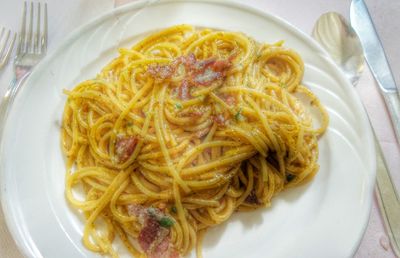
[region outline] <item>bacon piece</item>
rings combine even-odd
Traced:
[[[192,67],[192,69],[199,71],[201,71],[209,67],[210,66],[214,65],[214,63],[218,60],[215,58],[210,58],[200,61],[196,61],[196,62]]]
[[[195,75],[192,79],[192,81],[196,84],[202,85],[205,86],[209,85],[213,82],[223,77],[223,74],[220,72],[216,72],[213,70],[209,68],[207,68],[201,73]]]
[[[187,72],[191,71],[193,68],[194,67],[196,66],[197,60],[194,54],[192,53],[189,54],[185,56],[181,56],[175,59],[172,63],[177,66],[180,64],[183,64]]]
[[[236,104],[236,99],[233,95],[227,94],[221,94],[220,97],[230,106],[232,106]]]
[[[158,65],[151,65],[149,66],[147,71],[154,77],[162,80],[166,79],[171,78],[173,74],[174,74],[176,69],[176,65],[173,64],[169,65],[162,65],[156,64]]]
[[[196,84],[205,85],[209,85],[213,82],[217,80],[226,76],[227,70],[231,67],[232,63],[228,60],[218,60],[214,58],[210,58],[196,63],[193,68],[191,72],[191,80]]]
[[[191,97],[189,83],[188,81],[184,79],[182,82],[181,86],[180,86],[178,91],[178,95],[181,100],[187,100],[191,99],[192,95]]]
[[[141,205],[131,204],[127,206],[128,214],[132,216],[138,217],[138,220],[142,227],[139,233],[138,240],[139,245],[149,258],[178,258],[181,256],[172,245],[170,237],[170,229],[162,226],[159,222],[160,218],[166,215],[159,209],[151,207],[147,208]]]
[[[146,251],[150,250],[151,245],[157,240],[157,237],[161,228],[159,224],[156,220],[151,218],[147,218],[144,225],[139,234],[138,240],[141,247],[144,251]]]
[[[169,237],[165,237],[159,244],[156,248],[155,247],[154,253],[159,254],[165,253],[167,252],[170,245],[170,239]]]
[[[214,116],[213,119],[217,124],[221,126],[225,126],[227,120],[224,115],[225,114],[218,114]]]
[[[228,60],[216,60],[212,65],[212,69],[217,72],[226,72],[226,70],[232,66],[232,63]]]
[[[161,79],[166,79],[171,78],[174,73],[175,73],[177,69],[180,64],[184,64],[185,68],[188,70],[190,70],[196,62],[196,58],[195,58],[194,54],[188,54],[190,55],[178,57],[169,64],[165,65],[155,64],[157,65],[149,65],[147,70],[153,77]]]
[[[171,249],[169,253],[169,258],[179,258],[181,257],[179,253],[176,249]]]
[[[198,138],[201,138],[207,135],[211,128],[212,127],[207,127],[205,128],[200,130],[196,132],[195,136]]]
[[[127,204],[127,210],[129,215],[132,216],[139,217],[137,218],[144,216],[145,212],[146,212],[144,207],[140,205],[133,204],[129,204],[128,206]],[[142,223],[144,222],[139,222]]]
[[[171,246],[170,241],[170,237],[167,237],[163,239],[163,240],[150,255],[149,258],[179,258],[181,257],[177,250]]]
[[[151,75],[157,79],[165,80],[172,77],[180,64],[183,64],[185,68],[185,76],[178,90],[178,95],[180,99],[187,100],[191,98],[190,91],[190,87],[196,85],[201,85],[206,86],[226,76],[226,72],[232,65],[231,58],[220,60],[214,57],[199,61],[198,61],[193,53],[183,56],[177,58],[167,65],[149,65],[147,70]]]
[[[184,64],[186,69],[188,70],[192,70],[190,69],[195,65],[197,61],[195,55],[192,53],[191,53],[186,56],[181,56],[183,57],[178,58],[179,62],[183,63]]]
[[[117,139],[115,147],[116,151],[116,154],[119,162],[124,162],[129,159],[129,158],[133,152],[138,142],[137,138],[133,136],[118,136]]]

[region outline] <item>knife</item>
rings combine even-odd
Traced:
[[[393,126],[395,130],[398,142],[400,134],[399,123],[400,108],[399,93],[395,83],[389,66],[382,46],[371,19],[367,8],[363,0],[352,0],[350,10],[350,17],[352,26],[358,35],[364,50],[364,54],[368,64],[380,88],[392,119]],[[387,170],[387,166],[383,158],[382,152],[376,140],[377,160],[377,197],[381,212],[393,250],[396,256],[400,257],[400,200],[397,192],[390,175]]]
[[[368,10],[363,0],[352,0],[350,8],[350,15],[351,25],[359,36],[364,52],[365,57],[374,77],[378,84],[392,120],[392,124],[395,132],[398,143],[400,144],[400,98],[399,91],[396,85],[382,45],[378,35],[377,34],[372,20]]]

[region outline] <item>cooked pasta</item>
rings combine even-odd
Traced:
[[[67,96],[61,133],[62,147],[67,161],[66,186],[66,197],[70,205],[83,213],[86,219],[84,227],[83,244],[92,251],[118,258],[118,250],[113,244],[116,237],[120,238],[133,257],[181,257],[196,248],[197,257],[201,257],[201,239],[206,236],[207,229],[227,221],[234,212],[246,211],[269,206],[273,197],[279,192],[311,180],[318,171],[318,139],[328,127],[328,115],[316,96],[302,84],[304,65],[299,54],[283,46],[283,42],[272,44],[259,43],[242,33],[207,29],[197,29],[189,25],[177,25],[153,34],[128,49],[119,49],[119,56],[112,61],[94,78],[78,84],[71,90],[64,90]]]

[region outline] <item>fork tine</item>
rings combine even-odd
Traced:
[[[32,40],[33,32],[32,34],[33,28],[33,2],[30,2],[30,8],[29,13],[30,13],[29,17],[28,30],[26,41],[26,52],[31,52],[32,50]]]
[[[40,32],[41,14],[41,4],[42,3],[38,2],[37,9],[37,23],[35,35],[34,40],[34,52],[39,52],[39,46],[40,36]]]
[[[13,48],[16,40],[17,35],[15,32],[14,35],[12,39],[10,44],[9,45],[5,54],[4,61],[4,63],[7,63]]]
[[[0,34],[0,43],[3,36],[5,29],[3,26]]]
[[[17,34],[13,33],[13,37],[9,43],[9,40],[11,31],[9,29],[7,32],[7,36],[6,36],[2,45],[0,49],[0,68],[2,68],[8,61],[10,55],[12,51],[16,39],[16,35]],[[1,34],[3,35],[4,33],[4,27]]]
[[[3,37],[5,29],[4,27],[1,34],[1,35],[0,40],[0,57],[2,57],[4,52],[6,49],[7,44],[10,36],[10,31],[9,29],[4,37]],[[3,38],[2,40],[1,38]]]
[[[5,41],[4,36],[3,38],[5,30],[5,29],[3,26],[0,33],[0,53],[3,48],[3,43],[4,45],[3,41]]]
[[[23,7],[23,11],[21,27],[18,44],[17,51],[17,55],[18,55],[25,51],[25,40],[26,28],[25,30],[26,24],[26,9],[27,3],[25,0]]]
[[[48,18],[47,11],[47,3],[44,3],[44,26],[42,34],[41,45],[41,49],[42,53],[46,53],[47,49],[48,35],[48,25],[47,16]]]
[[[5,29],[3,26],[0,33],[0,51],[1,51],[3,47],[2,47],[4,39],[3,40],[4,31],[5,33]]]

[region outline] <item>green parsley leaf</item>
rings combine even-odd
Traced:
[[[160,225],[161,226],[166,228],[170,228],[174,223],[174,221],[170,218],[166,216],[163,217],[158,221]]]
[[[235,120],[238,121],[243,121],[244,119],[244,117],[241,113],[242,109],[238,109],[240,110],[235,114]]]
[[[180,110],[181,108],[182,110],[182,105],[180,103],[176,103],[175,106],[175,108]]]
[[[176,214],[177,212],[177,208],[174,206],[171,207],[171,212]]]

